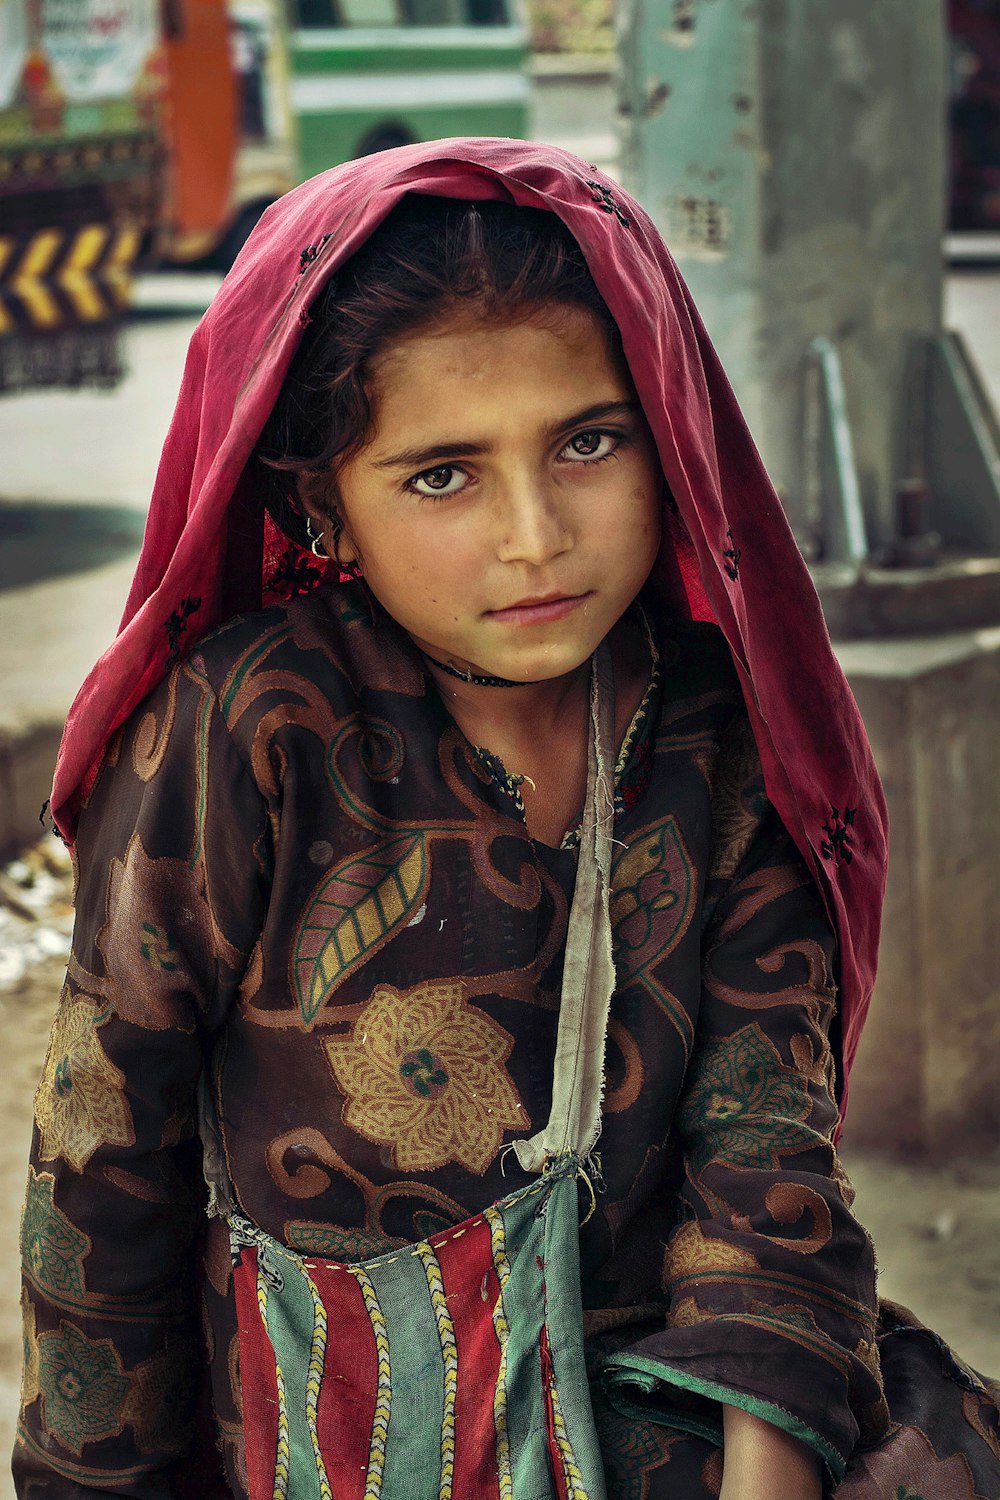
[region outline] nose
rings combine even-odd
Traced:
[[[497,556],[502,562],[523,562],[538,566],[546,564],[573,547],[574,535],[558,494],[537,478],[525,476],[510,484],[499,502]]]

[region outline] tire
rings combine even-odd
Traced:
[[[269,206],[268,202],[258,202],[244,207],[208,260],[212,268],[227,273],[265,209]]]
[[[388,124],[374,127],[358,144],[356,155],[361,157],[377,153],[389,149],[415,143],[413,135],[400,126]]]

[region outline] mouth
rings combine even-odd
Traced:
[[[526,625],[547,622],[561,618],[570,613],[591,597],[592,590],[579,595],[552,594],[527,598],[511,606],[487,612],[488,618],[503,623]]]

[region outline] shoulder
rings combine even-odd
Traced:
[[[371,696],[387,693],[420,698],[426,691],[426,678],[415,649],[401,628],[375,602],[363,584],[323,584],[305,596],[231,619],[198,643],[189,661],[203,672],[217,694],[227,717],[237,695],[245,705],[247,693],[266,680],[269,694],[297,694],[305,685],[314,696],[326,697],[341,715],[371,706]]]

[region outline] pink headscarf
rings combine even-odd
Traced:
[[[55,775],[51,807],[59,829],[71,839],[80,802],[90,788],[111,735],[161,678],[182,649],[232,614],[273,598],[279,550],[288,543],[264,517],[262,503],[244,472],[321,288],[407,192],[466,199],[499,199],[556,213],[575,237],[612,315],[677,508],[669,513],[657,580],[674,613],[718,622],[732,651],[761,755],[767,791],[816,880],[839,938],[841,1103],[873,983],[887,858],[885,801],[864,728],[849,687],[833,654],[816,593],[723,370],[673,260],[647,214],[615,184],[565,150],[512,140],[455,138],[391,150],[337,167],[305,183],[266,210],[192,339],[176,410],[161,458],[141,555],[117,639],[88,676],[68,716]]]

